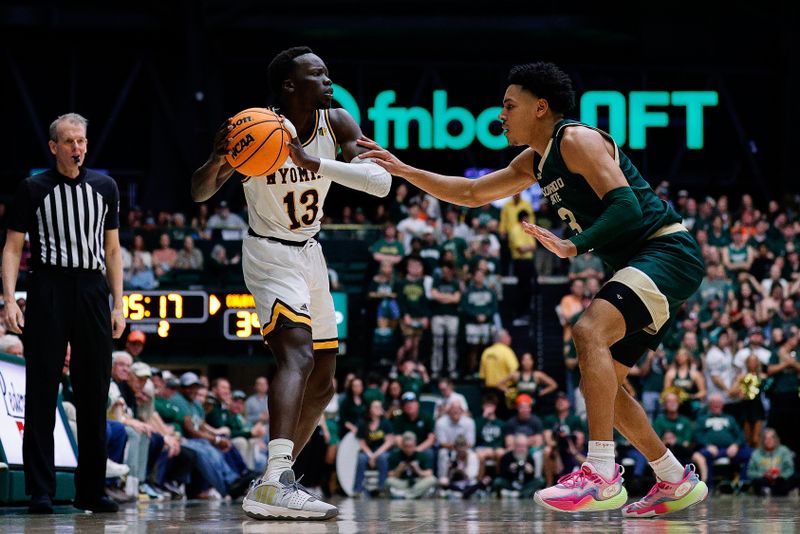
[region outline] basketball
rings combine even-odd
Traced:
[[[285,162],[289,154],[289,149],[285,142],[290,141],[290,135],[275,112],[265,108],[248,108],[236,114],[231,120],[234,127],[230,133],[231,142],[228,148],[230,152],[225,156],[229,164],[242,174],[248,176],[259,176],[272,174]]]

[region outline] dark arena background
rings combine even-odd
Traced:
[[[139,395],[141,403],[167,402],[186,372],[198,374],[207,414],[236,420],[240,450],[250,472],[264,469],[270,414],[261,410],[275,367],[239,263],[248,217],[242,185],[234,178],[205,204],[190,198],[191,173],[207,159],[216,127],[242,109],[271,105],[266,70],[273,55],[291,46],[307,45],[326,62],[334,85],[334,107],[346,107],[365,133],[412,166],[472,178],[506,166],[522,149],[507,146],[498,117],[511,66],[536,61],[554,61],[573,79],[577,106],[567,115],[609,132],[662,199],[672,204],[701,245],[708,273],[658,350],[643,355],[625,385],[643,405],[667,444],[685,449],[712,490],[704,503],[658,520],[624,520],[618,511],[572,515],[549,512],[531,500],[532,489],[551,484],[586,455],[586,421],[570,327],[612,271],[590,254],[562,261],[541,247],[521,262],[511,257],[509,241],[517,214],[502,203],[468,209],[437,202],[398,177],[383,200],[332,184],[319,237],[327,259],[338,325],[337,396],[293,468],[304,484],[341,509],[337,519],[319,523],[260,522],[245,516],[237,499],[210,488],[195,468],[184,483],[160,475],[157,461],[137,487],[127,483],[128,446],[107,473],[107,494],[122,504],[118,514],[82,514],[71,506],[76,459],[75,410],[62,393],[56,430],[56,515],[27,516],[21,449],[24,407],[24,349],[0,320],[0,325],[0,532],[148,532],[155,529],[263,532],[554,532],[796,532],[798,521],[799,384],[796,348],[800,335],[800,184],[797,177],[798,15],[785,3],[731,3],[722,8],[682,2],[630,8],[608,3],[566,10],[561,2],[320,2],[190,1],[121,3],[74,1],[0,3],[0,65],[4,127],[0,131],[0,222],[3,242],[13,195],[21,179],[52,166],[47,127],[59,115],[75,111],[89,120],[86,166],[113,176],[120,190],[120,240],[124,248],[126,329],[114,350],[127,351],[154,388]],[[368,466],[358,492],[355,487],[365,406],[380,399],[390,425],[402,419],[406,393],[413,392],[434,441],[430,451],[435,483],[418,499],[380,484],[378,469]],[[400,324],[407,312],[436,317],[439,309],[429,300],[446,250],[453,250],[462,294],[455,337],[423,329],[415,362]],[[451,389],[463,396],[474,425],[466,455],[476,454],[477,473],[463,467],[441,445]],[[646,460],[619,434],[616,449],[630,497],[644,495],[656,480]],[[537,224],[565,236],[570,231],[535,185],[522,194]],[[533,474],[522,477],[503,472],[503,455],[514,456],[515,429],[526,428]],[[425,298],[413,303],[396,291],[412,255],[423,259]],[[713,395],[721,395],[736,427],[728,436],[706,427]],[[488,303],[468,300],[480,268],[493,297]],[[490,338],[475,343],[466,329],[488,316]],[[539,424],[522,428],[517,410],[526,400]],[[22,265],[15,298],[24,305],[28,278]],[[676,437],[670,397],[677,399],[683,423]],[[536,274],[530,289],[519,283],[524,262]],[[498,420],[487,421],[486,394],[494,394]],[[569,402],[569,425],[555,411],[561,397]],[[134,374],[114,366],[114,381],[136,380]],[[388,226],[400,230],[399,247],[384,236]],[[379,258],[395,257],[381,279]],[[706,446],[743,452],[713,456]],[[455,229],[455,240],[443,233],[448,220]],[[450,347],[455,351],[455,369],[447,367]]]

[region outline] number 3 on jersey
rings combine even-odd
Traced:
[[[299,201],[305,208],[305,212],[300,218],[299,222],[296,214],[295,191],[289,191],[283,199],[291,224],[289,230],[295,230],[299,228],[303,225],[307,226],[313,224],[317,217],[319,209],[319,193],[314,189],[307,189],[299,197]]]
[[[582,228],[577,222],[575,217],[572,211],[571,211],[566,208],[562,207],[557,210],[557,212],[560,218],[567,223],[569,227],[577,233],[582,233]]]

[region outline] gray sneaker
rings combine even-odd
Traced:
[[[270,481],[258,479],[253,482],[243,501],[242,508],[247,515],[255,519],[312,520],[324,520],[332,518],[338,515],[338,508],[322,501],[312,495],[296,481],[292,470],[286,470],[280,476],[279,481]]]

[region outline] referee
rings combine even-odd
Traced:
[[[23,334],[26,351],[26,396],[23,453],[26,491],[31,497],[29,513],[53,513],[52,500],[55,492],[54,445],[53,437],[58,389],[67,343],[71,343],[71,374],[77,417],[79,450],[74,507],[95,512],[116,512],[119,506],[105,496],[106,440],[106,404],[110,379],[112,336],[119,339],[125,327],[122,309],[122,266],[119,241],[119,193],[115,182],[109,177],[82,167],[87,150],[87,120],[74,112],[57,117],[49,127],[49,149],[55,157],[55,167],[41,174],[26,178],[19,186],[12,204],[2,265],[3,290],[8,330]],[[26,232],[30,240],[30,270],[25,318],[16,302],[14,294]],[[113,310],[109,305],[109,290],[113,298]]]

